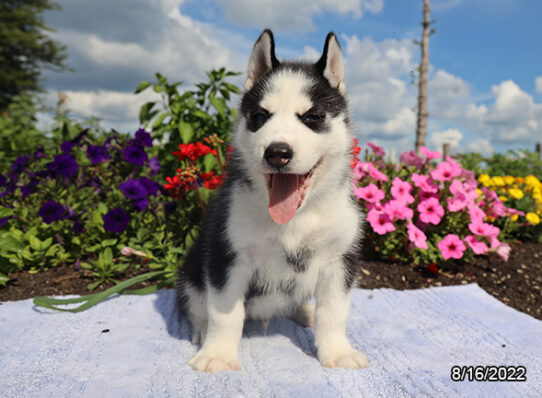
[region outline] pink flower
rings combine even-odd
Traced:
[[[373,164],[372,163],[368,163],[369,175],[372,178],[378,181],[388,181],[388,177],[384,174],[375,168]]]
[[[426,250],[428,249],[427,240],[426,235],[418,228],[413,224],[409,223],[407,226],[408,237],[411,242],[413,242],[416,247]]]
[[[429,149],[424,146],[422,146],[420,147],[420,151],[430,162],[430,160],[442,157],[442,155],[438,152],[434,151],[430,151]]]
[[[486,244],[482,242],[481,242],[473,235],[469,235],[464,238],[464,240],[472,250],[475,254],[481,254],[485,253],[489,250]]]
[[[484,223],[478,219],[471,222],[468,226],[469,230],[474,234],[479,236],[494,237],[498,236],[500,229],[497,227],[487,223]]]
[[[429,176],[422,175],[414,173],[412,175],[412,180],[415,186],[419,187],[422,191],[432,193],[437,193],[438,191],[438,186],[435,184],[433,182]]]
[[[506,208],[507,213],[510,215],[526,216],[524,215],[526,214],[522,211],[518,210],[514,208]]]
[[[395,177],[392,183],[391,192],[394,198],[405,203],[414,203],[414,197],[410,193],[413,187],[409,183],[402,180],[398,177]]]
[[[430,223],[436,225],[440,223],[441,219],[444,214],[444,209],[436,198],[430,198],[423,201],[418,204],[417,209],[420,213],[420,220],[425,223]]]
[[[383,157],[385,156],[385,152],[383,148],[377,145],[370,142],[368,142],[367,145],[371,148],[373,152],[376,156]]]
[[[355,182],[357,182],[364,178],[368,173],[369,171],[368,163],[367,163],[360,161],[358,162],[357,162],[353,170],[353,177]]]
[[[354,190],[354,194],[360,199],[362,199],[370,203],[376,203],[383,199],[385,196],[384,192],[377,187],[374,183],[372,183],[365,187],[360,187]]]
[[[448,181],[454,178],[459,176],[461,173],[461,166],[455,162],[451,163],[449,161],[444,161],[439,163],[435,169],[431,171],[431,176],[433,180],[440,181]],[[452,159],[448,157],[448,160]]]
[[[416,152],[412,150],[404,152],[400,155],[400,161],[407,165],[408,166],[415,166],[416,168],[420,168],[423,164],[424,163],[423,158],[416,154]]]
[[[484,219],[486,216],[485,212],[476,205],[471,205],[468,209],[470,217],[472,223],[478,223],[476,222],[482,223]]]
[[[504,261],[508,261],[508,260],[510,253],[511,248],[509,244],[505,243],[503,243],[498,246],[497,246],[495,250],[496,254],[500,256]]]
[[[439,242],[437,246],[441,252],[443,258],[446,260],[451,258],[458,259],[462,258],[463,254],[466,249],[465,245],[457,235],[453,234],[449,234]]]
[[[418,197],[420,201],[424,201],[431,198],[435,198],[436,200],[440,200],[440,196],[436,193],[427,192],[422,190],[418,193]]]
[[[406,206],[405,202],[398,200],[391,200],[385,204],[383,208],[385,212],[389,215],[392,220],[403,220],[408,219],[413,217],[413,210]]]
[[[372,228],[376,233],[380,235],[384,235],[388,232],[392,232],[396,229],[387,213],[374,209],[368,212],[367,218]]]

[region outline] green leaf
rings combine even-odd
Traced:
[[[149,87],[152,84],[148,81],[143,81],[139,83],[135,91],[135,94],[137,94]]]
[[[193,116],[195,116],[202,119],[207,120],[211,118],[211,116],[203,111],[197,109],[192,112]]]
[[[221,116],[225,116],[225,111],[227,107],[226,102],[223,98],[218,98],[213,96],[209,98],[211,103],[216,110],[218,111]]]
[[[111,239],[109,239],[102,241],[101,246],[103,247],[112,246],[116,244],[117,243],[117,239],[115,238]]]
[[[103,253],[103,260],[105,263],[106,264],[111,264],[113,259],[113,256],[111,248],[107,247]]]
[[[153,131],[161,126],[164,119],[169,116],[168,113],[162,113],[155,121],[152,126]]]
[[[6,251],[13,251],[15,252],[21,250],[24,246],[21,242],[10,234],[10,233],[7,232],[1,235],[0,236],[0,248]]]
[[[0,274],[0,285],[2,286],[6,286],[7,282],[11,279],[5,275],[1,273]]]
[[[34,236],[30,236],[29,238],[29,242],[32,249],[36,251],[40,251],[41,249],[42,242],[38,238]]]
[[[178,129],[182,140],[184,144],[190,143],[194,136],[194,130],[192,125],[182,120],[179,121]]]
[[[114,294],[121,293],[126,289],[134,284],[154,278],[164,276],[169,272],[166,271],[155,271],[136,276],[130,279],[117,284],[111,288],[101,292],[77,298],[65,299],[58,299],[39,296],[34,298],[33,302],[36,305],[47,308],[60,311],[72,312],[74,313],[83,311],[99,303]],[[60,305],[76,304],[77,303],[84,303],[78,307],[68,309],[57,307]],[[139,293],[131,293],[135,295]]]
[[[4,218],[13,215],[14,211],[15,210],[3,207],[0,207],[0,218]]]
[[[152,109],[156,103],[157,102],[148,102],[143,105],[140,110],[139,119],[141,124],[143,124],[149,120],[150,120],[149,114]]]

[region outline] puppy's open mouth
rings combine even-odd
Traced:
[[[268,208],[271,216],[274,221],[279,224],[286,224],[292,219],[298,208],[302,205],[308,187],[315,170],[321,162],[319,160],[314,167],[307,174],[297,174],[275,173],[265,175],[269,190],[269,204]]]

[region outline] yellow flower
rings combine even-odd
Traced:
[[[478,181],[482,184],[487,187],[490,185],[491,185],[491,179],[488,174],[483,174],[478,177]]]
[[[483,195],[483,194],[481,190],[477,188],[476,190],[479,198],[480,197]]]
[[[540,182],[535,176],[531,175],[530,175],[525,178],[525,182],[529,187],[533,188],[540,187],[541,183]]]
[[[510,218],[512,222],[513,221],[514,222],[518,220],[518,216],[517,214],[513,214]]]
[[[524,197],[524,193],[520,189],[514,188],[508,190],[508,194],[514,199],[521,199]]]
[[[499,176],[495,176],[491,178],[491,182],[496,186],[503,186],[505,185],[505,181],[504,181],[503,177]]]
[[[525,179],[522,177],[517,177],[516,180],[516,182],[521,184],[525,183]]]
[[[506,184],[507,185],[511,185],[515,183],[516,179],[514,177],[510,176],[506,176],[505,175],[504,180]]]
[[[502,202],[504,202],[508,201],[508,198],[506,196],[500,195],[499,198]]]
[[[489,215],[486,216],[486,221],[490,222],[494,222],[495,220],[495,218]]]
[[[540,223],[540,218],[536,213],[530,212],[526,214],[526,218],[528,222],[532,225],[536,225]]]

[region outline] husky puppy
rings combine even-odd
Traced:
[[[193,327],[192,343],[203,345],[189,363],[195,370],[211,372],[239,369],[238,351],[245,318],[267,321],[274,316],[288,316],[314,329],[318,360],[326,367],[360,368],[367,366],[367,359],[350,345],[345,333],[352,286],[355,278],[357,245],[360,237],[360,214],[351,195],[351,157],[352,135],[349,126],[342,52],[334,33],[328,33],[321,58],[315,63],[278,61],[275,56],[274,39],[271,30],[264,30],[255,44],[250,58],[238,122],[233,135],[234,152],[229,165],[229,177],[211,202],[199,236],[180,271],[176,288],[179,308]]]

